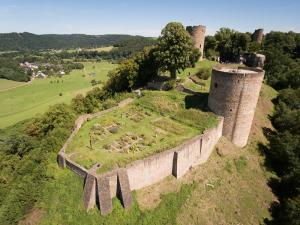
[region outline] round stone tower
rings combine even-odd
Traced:
[[[186,29],[192,37],[193,41],[194,39],[194,44],[195,48],[199,49],[199,50],[201,54],[200,60],[204,59],[203,58],[204,46],[205,37],[206,27],[201,25],[197,25],[199,26],[187,26]]]
[[[227,137],[231,141],[236,145],[243,148],[247,143],[255,111],[264,75],[264,70],[257,68],[241,67],[237,69],[222,67],[213,67],[208,104],[209,108],[215,113],[224,117],[223,132],[223,136]]]
[[[263,39],[263,34],[264,30],[262,29],[256,29],[252,35],[252,41],[253,41],[257,42],[261,44]]]

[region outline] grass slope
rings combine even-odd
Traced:
[[[50,105],[63,102],[67,103],[79,93],[84,93],[92,88],[90,81],[93,79],[105,81],[107,78],[107,72],[116,66],[107,62],[96,63],[90,62],[84,62],[85,67],[84,70],[73,70],[70,75],[66,75],[61,78],[53,77],[55,78],[39,79],[35,79],[32,84],[2,92],[0,92],[0,128],[3,128],[13,124],[19,121],[33,117],[36,113],[42,113],[46,111]],[[88,75],[92,72],[95,72],[97,76],[93,77]],[[62,92],[62,96],[58,95]]]
[[[264,85],[256,112],[248,146],[242,149],[238,149],[232,145],[223,137],[217,147],[224,152],[222,157],[214,152],[208,162],[201,166],[195,168],[185,176],[178,180],[172,177],[167,178],[161,182],[138,191],[134,194],[135,204],[128,210],[124,210],[118,201],[114,199],[114,212],[106,217],[100,216],[98,209],[94,209],[87,213],[83,208],[82,200],[83,180],[69,171],[59,169],[55,162],[55,155],[50,161],[48,172],[52,177],[43,192],[43,199],[36,206],[36,210],[29,214],[27,218],[38,212],[42,215],[38,224],[160,224],[257,224],[262,223],[264,218],[269,217],[268,207],[275,198],[271,190],[267,185],[268,179],[271,175],[263,166],[264,159],[258,148],[258,143],[266,144],[267,142],[262,132],[262,127],[271,127],[268,116],[272,111],[272,104],[270,100],[276,94],[273,89]]]
[[[214,152],[207,163],[194,169],[180,180],[172,179],[167,179],[157,184],[139,191],[138,190],[137,197],[140,207],[148,210],[157,207],[158,204],[163,201],[160,196],[166,193],[175,193],[180,190],[181,184],[188,184],[195,182],[197,185],[181,209],[180,213],[176,215],[177,219],[177,224],[198,224],[202,225],[219,224],[263,224],[263,219],[270,217],[268,209],[271,203],[275,198],[268,184],[268,179],[273,176],[264,167],[264,158],[260,153],[258,144],[266,144],[267,141],[263,134],[262,127],[272,127],[267,115],[272,112],[272,104],[270,100],[276,95],[275,91],[271,88],[264,85],[261,93],[252,128],[248,145],[242,149],[237,148],[223,137],[217,146],[219,154]]]
[[[197,185],[193,184],[183,185],[178,195],[177,193],[173,193],[167,194],[162,197],[163,201],[157,208],[149,210],[141,210],[136,200],[135,199],[133,205],[130,209],[125,210],[117,199],[113,199],[113,212],[105,217],[101,216],[98,209],[92,209],[87,213],[82,204],[82,179],[71,172],[66,170],[60,170],[53,167],[52,172],[56,174],[53,180],[49,182],[49,183],[43,194],[44,198],[43,202],[38,204],[38,209],[30,214],[27,218],[32,218],[32,216],[38,212],[43,215],[38,224],[44,225],[53,224],[65,224],[80,225],[84,224],[89,225],[93,224],[94,225],[124,225],[141,224],[145,225],[156,224],[176,224],[176,217],[174,217],[179,211],[181,207],[188,198],[191,192],[195,187]],[[23,224],[31,221],[25,219]]]
[[[272,175],[264,168],[264,158],[260,153],[258,144],[268,144],[262,131],[263,127],[272,127],[268,117],[272,112],[273,106],[271,99],[276,96],[276,92],[270,87],[263,85],[253,123],[248,146],[242,149],[238,149],[223,138],[217,146],[221,155],[213,153],[208,162],[191,170],[187,175],[177,181],[174,177],[169,177],[156,184],[138,191],[134,193],[134,205],[128,210],[124,210],[118,200],[113,199],[114,209],[113,213],[105,217],[101,216],[98,209],[94,209],[88,212],[84,210],[82,202],[83,186],[83,180],[68,170],[59,169],[55,160],[56,155],[49,159],[49,164],[47,170],[51,179],[47,182],[41,198],[35,205],[35,209],[24,218],[24,224],[31,221],[35,224],[124,224],[256,224],[263,223],[263,219],[270,216],[268,210],[270,203],[276,199],[267,184],[269,179]],[[178,97],[170,92],[166,92],[173,96],[173,104],[168,103],[164,104],[163,96],[158,94],[153,101],[148,100],[140,103],[143,107],[153,111],[158,110],[164,113],[172,112]],[[192,106],[201,103],[200,99],[186,98],[185,104]],[[211,66],[210,62],[204,62],[205,65]]]
[[[2,92],[8,89],[11,89],[19,86],[22,85],[27,84],[23,82],[19,82],[5,79],[0,79],[0,92]]]

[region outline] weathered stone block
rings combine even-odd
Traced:
[[[93,176],[89,174],[87,174],[87,176],[85,180],[85,184],[84,188],[83,199],[85,209],[90,209],[94,207],[96,203],[96,178]]]
[[[97,181],[97,185],[98,199],[101,215],[105,215],[111,212],[112,210],[112,200],[110,194],[110,190],[109,179],[106,177],[98,177]]]
[[[129,181],[127,171],[126,169],[120,169],[118,172],[118,180],[117,178],[118,186],[118,196],[122,203],[125,209],[131,206],[132,204],[132,198]]]
[[[57,160],[59,167],[64,168],[66,167],[66,162],[65,158],[63,154],[59,153],[57,156]]]

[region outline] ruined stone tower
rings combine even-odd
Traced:
[[[186,29],[190,34],[192,37],[194,41],[195,48],[199,49],[199,50],[201,54],[200,60],[204,59],[203,58],[204,47],[205,35],[206,27],[201,25],[197,25],[199,26],[187,26]]]
[[[253,41],[257,42],[261,44],[263,39],[263,34],[264,30],[262,29],[256,29],[252,35],[252,41]]]
[[[248,138],[250,131],[255,110],[264,75],[264,70],[257,68],[242,67],[237,69],[222,67],[215,67],[212,71],[211,83],[208,104],[209,108],[215,113],[224,117],[223,134],[226,137],[236,145],[243,148],[247,143]]]

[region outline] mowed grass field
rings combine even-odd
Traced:
[[[79,93],[85,93],[94,87],[90,83],[92,79],[106,81],[108,72],[112,69],[116,67],[116,65],[106,62],[84,62],[85,69],[81,70],[73,70],[70,75],[66,75],[61,78],[56,77],[43,79],[35,79],[31,84],[0,92],[0,129],[14,124],[18,122],[32,117],[39,113],[43,113],[52,105],[59,103],[69,103],[73,97],[74,97]],[[5,85],[4,81],[0,81],[0,88],[3,89]],[[14,83],[8,82],[7,85],[13,86]],[[95,73],[95,76],[90,76],[90,73]],[[62,96],[59,96],[61,92]]]
[[[0,92],[2,92],[16,87],[26,84],[25,82],[21,82],[13,81],[5,79],[0,79]]]
[[[104,46],[106,47],[89,48],[81,48],[82,51],[91,51],[104,52],[108,52],[112,50],[113,49],[117,48],[118,47],[109,46]],[[70,49],[66,51],[70,53],[76,52],[79,50],[77,49]]]

